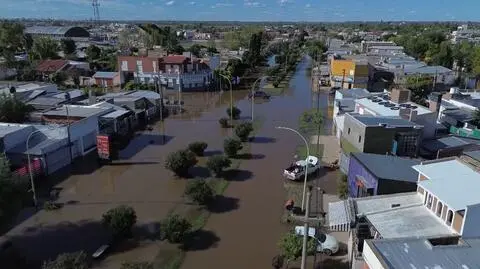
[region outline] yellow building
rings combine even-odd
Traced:
[[[330,75],[331,85],[334,87],[338,87],[346,89],[355,88],[367,88],[369,74],[368,63],[365,59],[336,59],[332,58],[330,64]]]

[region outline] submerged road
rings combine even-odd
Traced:
[[[238,208],[223,213],[213,213],[204,229],[215,234],[219,239],[216,245],[204,250],[188,252],[182,268],[186,269],[201,268],[237,268],[241,269],[250,268],[271,268],[271,260],[278,252],[277,242],[288,229],[281,221],[285,196],[285,192],[281,173],[284,167],[292,162],[296,147],[303,142],[293,133],[276,129],[275,126],[297,127],[300,114],[304,111],[317,105],[317,95],[311,92],[310,78],[307,73],[311,62],[311,58],[305,57],[298,66],[290,82],[290,88],[281,96],[276,97],[255,107],[256,117],[261,118],[263,123],[254,140],[251,144],[251,153],[259,157],[255,159],[242,161],[240,170],[251,171],[251,176],[244,176],[250,173],[239,173],[240,177],[232,181],[224,194],[226,198],[238,200]],[[237,105],[244,111],[249,111],[249,101],[240,101]],[[322,94],[320,101],[320,105],[323,111],[328,105],[328,99]]]

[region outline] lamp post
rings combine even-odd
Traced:
[[[305,173],[303,190],[302,199],[302,208],[301,206],[302,212],[305,208],[305,201],[307,182],[307,178],[308,174],[307,172],[308,164],[309,148],[308,143],[304,136],[301,135],[297,130],[290,128],[281,126],[277,126],[276,129],[282,129],[290,131],[296,133],[304,142],[306,146],[307,154],[305,161]]]
[[[225,79],[228,80],[230,89],[230,124],[232,124],[233,120],[233,97],[232,86],[231,79],[227,77],[227,76],[220,73],[219,72],[219,76],[220,76]]]
[[[32,191],[33,195],[33,200],[35,207],[36,208],[37,208],[38,202],[36,194],[35,185],[31,167],[31,163],[29,149],[29,142],[31,137],[35,134],[41,131],[39,130],[34,130],[36,131],[32,131],[27,138],[26,143],[26,148],[28,167],[31,184]]]
[[[251,89],[251,96],[252,94],[251,101],[251,120],[253,124],[254,118],[254,106],[255,94],[254,96],[255,91],[255,87],[257,82],[262,80],[268,76],[263,76],[258,78],[257,78],[254,82]]]
[[[71,145],[70,128],[70,123],[69,114],[68,105],[64,105],[65,109],[66,109],[67,123],[67,134],[69,151],[70,163],[72,163],[73,159],[72,149]],[[67,91],[65,94],[65,99],[68,101],[70,101],[71,98],[69,93]]]

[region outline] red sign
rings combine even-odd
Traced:
[[[103,158],[108,159],[110,155],[110,151],[109,136],[102,135],[98,135],[97,138],[97,150],[100,157]]]

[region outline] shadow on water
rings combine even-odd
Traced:
[[[231,197],[227,197],[222,195],[217,195],[213,201],[208,205],[207,209],[212,213],[226,213],[235,210],[239,208],[239,199]]]
[[[255,136],[257,137],[252,137],[250,140],[251,143],[275,143],[276,141],[276,139],[272,137],[259,137]]]
[[[208,249],[214,247],[216,247],[218,242],[220,241],[220,239],[214,232],[206,230],[201,229],[191,233],[186,239],[184,243],[180,248],[185,251],[199,251]]]
[[[251,171],[238,169],[231,169],[224,172],[225,178],[230,181],[245,181],[250,179],[253,177],[253,173]]]
[[[245,154],[238,154],[235,158],[235,159],[248,160],[255,160],[264,159],[265,157],[265,155],[261,154],[243,153]]]
[[[131,158],[148,146],[153,145],[164,145],[174,138],[171,136],[155,134],[142,133],[137,136],[133,138],[130,142],[127,147],[119,152],[119,159],[129,159]]]
[[[210,157],[215,155],[219,155],[223,154],[223,151],[219,150],[207,150],[209,151],[205,151],[204,154],[205,157]]]

